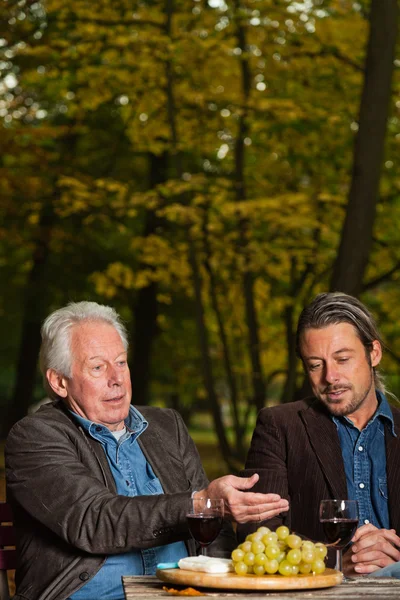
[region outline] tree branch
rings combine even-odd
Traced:
[[[293,53],[290,57],[284,57],[289,63],[292,58],[297,58],[306,57],[314,59],[314,58],[327,57],[333,57],[344,63],[351,67],[360,72],[364,72],[364,68],[360,65],[347,56],[343,55],[338,48],[334,47],[326,47],[317,52],[307,51],[301,51]]]
[[[393,274],[400,270],[400,261],[398,261],[390,270],[371,280],[365,283],[362,287],[362,291],[364,292],[372,289],[378,285],[387,281],[391,279]]]

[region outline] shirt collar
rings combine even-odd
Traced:
[[[131,405],[129,411],[127,418],[124,420],[127,430],[127,437],[133,436],[137,437],[148,427],[148,423],[137,409]],[[69,411],[77,422],[93,437],[97,438],[99,433],[106,433],[111,432],[106,426],[98,424],[79,415],[70,409]]]
[[[382,421],[388,421],[390,426],[390,430],[393,436],[393,437],[397,437],[395,432],[394,425],[393,415],[388,402],[385,395],[380,391],[376,389],[376,394],[378,402],[378,407],[374,414],[369,421],[367,425],[371,424],[373,422],[378,418]],[[348,425],[355,426],[348,417],[338,417],[331,415],[332,419],[338,428],[340,424]]]
[[[388,401],[387,400],[385,395],[381,392],[377,390],[376,392],[378,400],[378,408],[373,418],[377,416],[387,420],[390,424],[390,429],[393,436],[397,437],[395,432],[393,415]]]

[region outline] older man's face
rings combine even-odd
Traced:
[[[74,326],[71,333],[71,347],[73,359],[71,378],[64,381],[67,394],[65,400],[69,407],[79,415],[99,424],[104,425],[113,431],[122,429],[124,425],[124,419],[128,416],[131,399],[131,383],[126,353],[119,334],[113,326],[107,323],[100,322],[82,322]]]

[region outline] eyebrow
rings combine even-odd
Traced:
[[[88,359],[89,361],[96,360],[105,360],[105,358],[101,355],[96,355],[92,357],[89,357]],[[127,351],[124,351],[119,354],[118,354],[114,360],[116,360],[122,356],[126,356],[127,355]]]
[[[333,353],[334,356],[343,353],[354,353],[354,349],[350,348],[341,348]],[[321,357],[319,356],[309,356],[304,358],[306,359],[304,360],[321,360]]]

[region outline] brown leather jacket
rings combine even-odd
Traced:
[[[139,444],[164,488],[164,495],[129,497],[117,495],[113,478],[101,444],[92,438],[73,420],[62,402],[59,401],[42,407],[38,412],[23,419],[13,427],[7,439],[5,453],[6,459],[7,499],[12,505],[17,532],[18,565],[16,575],[16,600],[64,600],[96,574],[109,554],[123,553],[134,548],[146,548],[184,540],[190,554],[195,554],[195,548],[188,531],[185,515],[192,491],[204,489],[208,483],[196,448],[179,414],[172,410],[147,407],[137,407],[149,424],[139,439]],[[224,556],[236,545],[232,528],[228,525],[215,543],[214,554]]]

